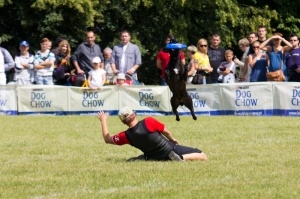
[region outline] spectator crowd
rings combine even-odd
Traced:
[[[74,53],[71,53],[70,43],[65,38],[59,38],[57,45],[54,49],[51,49],[53,43],[47,38],[42,38],[40,42],[40,50],[34,55],[29,53],[30,44],[26,41],[19,42],[19,54],[13,59],[9,52],[5,49],[1,47],[0,60],[0,85],[10,84],[23,85],[61,85],[86,86],[92,89],[99,89],[105,84],[128,85],[133,84],[138,85],[139,83],[136,71],[141,64],[141,54],[138,46],[130,42],[131,36],[127,30],[121,32],[121,43],[112,49],[108,47],[102,52],[100,46],[95,43],[96,38],[93,31],[86,32],[86,41],[80,44]]]
[[[138,46],[130,42],[131,36],[129,32],[125,30],[120,33],[120,44],[114,46],[113,49],[106,47],[102,52],[100,46],[95,43],[96,38],[93,31],[86,32],[86,41],[80,44],[72,54],[69,42],[63,38],[59,38],[52,50],[52,42],[47,38],[42,38],[40,42],[40,50],[33,55],[29,53],[30,44],[26,41],[19,42],[19,54],[14,59],[6,49],[0,47],[0,85],[10,84],[23,85],[65,85],[80,86],[85,85],[92,89],[99,89],[105,85],[139,85],[140,83],[138,79],[137,72],[142,63],[140,50]],[[266,73],[281,70],[285,77],[285,81],[296,82],[300,82],[300,58],[299,37],[295,34],[289,35],[289,41],[285,39],[281,33],[275,32],[271,37],[267,38],[267,29],[263,26],[259,26],[257,30],[249,33],[247,38],[243,38],[238,41],[239,47],[243,54],[240,59],[235,56],[232,50],[220,47],[221,42],[221,38],[219,34],[213,34],[210,39],[210,45],[205,38],[200,38],[195,46],[193,45],[188,46],[186,53],[180,52],[180,61],[182,65],[186,65],[188,70],[188,76],[187,84],[204,84],[267,81]],[[160,72],[160,85],[166,85],[165,73],[170,57],[168,50],[165,47],[159,50],[156,60],[156,65]],[[165,41],[166,45],[174,40],[174,36],[168,35]],[[187,56],[187,63],[185,55]]]

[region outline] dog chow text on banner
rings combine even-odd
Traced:
[[[105,86],[98,90],[97,89],[93,90],[79,87],[69,87],[69,108],[70,106],[69,113],[71,114],[90,115],[94,115],[101,110],[105,111],[112,115],[116,115],[119,109],[118,102],[119,97],[118,94],[118,86]]]
[[[224,84],[220,84],[221,105],[221,109],[224,111],[223,115],[238,115],[242,116],[245,115],[260,116],[273,115],[273,96],[272,83],[262,82],[264,83],[246,83]]]
[[[63,115],[67,114],[68,110],[68,87],[62,86],[50,86],[37,85],[33,86],[18,86],[18,100],[19,114],[44,114]]]
[[[119,87],[119,107],[129,106],[131,107],[136,111],[137,115],[165,115],[170,112],[171,108],[170,103],[170,92],[168,87],[166,86],[151,86],[147,87],[135,86],[122,86],[124,87]]]
[[[274,99],[274,103],[273,107],[276,114],[276,115],[295,116],[300,116],[300,85],[295,85],[295,83],[280,83],[278,84],[274,84],[273,86],[274,94],[273,92]]]

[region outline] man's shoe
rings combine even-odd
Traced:
[[[171,151],[168,156],[172,161],[183,161],[180,156],[173,151]]]

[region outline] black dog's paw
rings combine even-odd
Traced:
[[[196,121],[197,119],[196,115],[195,117],[192,118]]]

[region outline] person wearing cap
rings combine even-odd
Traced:
[[[35,80],[37,85],[52,85],[54,84],[53,79],[54,63],[55,61],[55,55],[50,51],[48,47],[49,43],[49,39],[47,38],[43,38],[40,42],[41,50],[38,51],[35,56],[34,61],[34,65],[36,72]]]
[[[132,76],[133,82],[135,85],[139,85],[138,79],[136,71],[140,66],[142,62],[141,55],[141,53],[138,46],[130,42],[131,37],[130,33],[126,30],[125,30],[121,32],[121,39],[122,43],[118,45],[114,46],[112,56],[111,62],[111,66],[115,74],[121,73],[126,74]]]
[[[100,57],[94,57],[92,61],[94,67],[95,68],[89,71],[88,81],[88,85],[90,89],[100,89],[104,84],[106,80],[106,74],[105,70],[100,67],[101,60]]]
[[[167,83],[165,77],[165,71],[168,65],[170,58],[170,54],[168,50],[164,47],[158,53],[156,59],[156,66],[158,70],[159,70],[161,74],[160,75],[160,80],[159,84],[163,86],[167,86]],[[166,45],[170,43],[170,42],[174,42],[175,40],[174,36],[169,34],[169,35],[166,36],[165,43]],[[184,53],[181,50],[180,52],[180,58],[182,65],[186,65]]]
[[[128,85],[130,84],[126,83],[126,78],[125,74],[119,73],[117,76],[116,80],[117,80],[116,84],[119,85],[124,85],[122,86]]]
[[[16,74],[15,72],[16,85],[30,85],[33,83],[34,79],[34,55],[33,55],[28,52],[29,48],[29,43],[26,41],[21,41],[19,45],[20,54],[15,57],[15,68]]]
[[[128,129],[117,134],[112,136],[110,135],[108,130],[107,123],[108,114],[101,111],[97,114],[99,120],[102,128],[102,133],[104,141],[108,144],[121,145],[128,144],[142,151],[144,155],[138,157],[143,157],[144,160],[151,160],[158,161],[173,160],[177,161],[188,160],[207,160],[207,156],[200,149],[179,145],[177,140],[173,137],[172,133],[168,130],[164,124],[152,117],[147,117],[140,121],[138,121],[134,112],[130,107],[124,107],[120,109],[118,114],[121,122],[129,127]]]
[[[6,84],[9,80],[9,74],[12,69],[13,69],[15,64],[13,59],[10,53],[4,48],[0,47],[0,85],[6,85]]]

